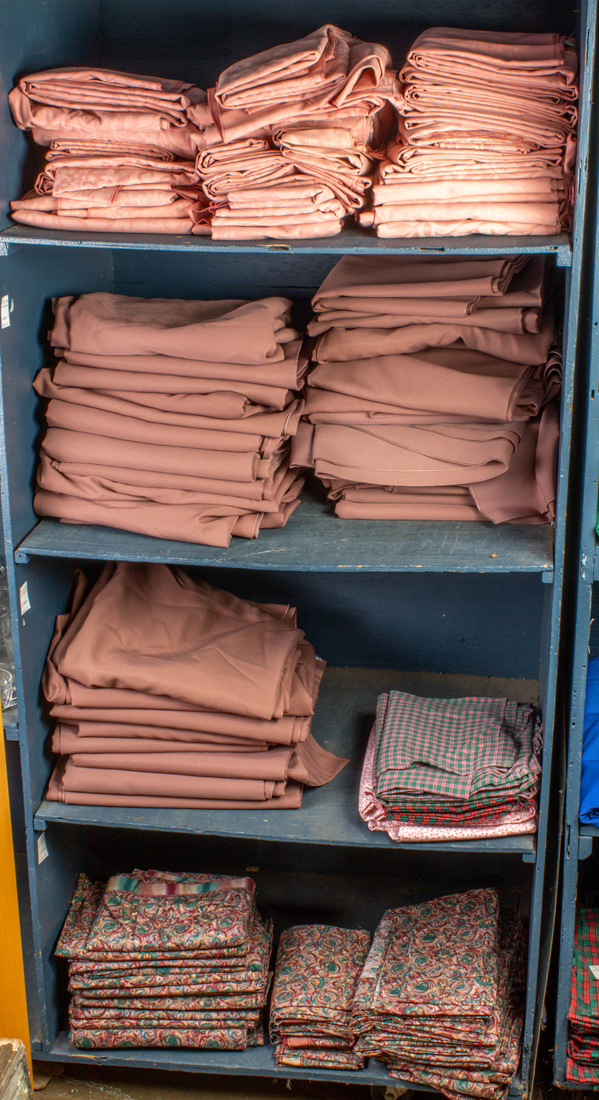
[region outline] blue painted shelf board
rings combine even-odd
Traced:
[[[430,1091],[426,1087],[390,1078],[387,1068],[376,1059],[369,1058],[365,1070],[353,1071],[320,1070],[309,1067],[275,1066],[274,1046],[269,1044],[241,1051],[221,1051],[191,1050],[179,1048],[141,1049],[81,1050],[69,1043],[66,1033],[60,1032],[50,1052],[42,1054],[42,1060],[48,1060],[117,1065],[169,1070],[191,1071],[210,1074],[223,1074],[272,1077],[369,1085],[400,1086],[421,1091]],[[513,1081],[508,1094],[508,1100],[522,1095],[521,1082],[517,1074]]]
[[[588,837],[599,837],[599,827],[592,825],[580,825],[579,830],[579,836]]]
[[[202,567],[225,566],[235,568],[296,571],[433,572],[488,573],[553,573],[553,532],[550,526],[520,525],[449,521],[367,521],[338,519],[325,501],[318,499],[318,492],[304,491],[301,504],[283,530],[262,531],[256,540],[233,539],[228,549],[160,539],[101,526],[63,524],[53,519],[42,519],[15,550],[16,563],[27,562],[28,556],[157,562]]]
[[[254,240],[230,242],[213,240],[204,236],[182,235],[99,233],[75,233],[24,226],[14,226],[0,232],[0,244],[64,245],[70,247],[87,247],[171,251],[258,253],[278,251],[309,254],[349,254],[353,253],[418,254],[423,253],[495,255],[509,253],[527,254],[542,253],[556,254],[558,266],[572,266],[571,242],[567,233],[551,236],[491,236],[475,235],[459,238],[412,238],[380,239],[375,236],[374,231],[357,227],[345,229],[335,237],[293,241]]]
[[[359,785],[363,759],[369,734],[374,720],[377,695],[384,691],[401,690],[422,695],[448,697],[465,694],[506,695],[524,701],[536,702],[537,688],[536,682],[448,676],[437,674],[349,668],[326,668],[312,725],[315,739],[330,751],[349,759],[349,763],[334,780],[320,788],[305,789],[302,807],[298,810],[212,810],[142,809],[122,807],[90,807],[43,801],[35,815],[35,829],[43,829],[48,821],[110,827],[230,836],[276,841],[376,848],[405,848],[438,851],[457,851],[519,855],[527,862],[535,860],[535,839],[533,835],[513,836],[476,840],[400,845],[390,840],[386,833],[370,831],[358,814]]]

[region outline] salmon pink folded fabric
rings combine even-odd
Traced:
[[[50,782],[47,798],[74,803],[205,808],[299,808],[303,784],[318,786],[331,780],[347,762],[318,745],[309,732],[324,666],[295,625],[295,609],[284,605],[258,605],[191,581],[183,572],[163,566],[138,566],[123,563],[107,565],[91,589],[81,573],[75,579],[70,613],[58,616],[44,671],[43,688],[56,722],[51,747],[61,754]]]
[[[555,324],[543,257],[345,257],[333,268],[312,300],[317,315],[308,330],[319,339],[313,353],[315,362],[308,375],[303,420],[292,443],[291,467],[311,466],[328,489],[328,498],[340,518],[379,520],[425,519],[549,524],[555,518],[556,472],[559,420],[554,401],[561,387],[561,355],[555,342]]]
[[[289,299],[272,297],[250,302],[241,300],[205,301],[134,298],[98,292],[55,300],[55,322],[50,343],[55,346],[111,355],[166,354],[196,360],[198,347],[210,358],[222,362],[260,363],[268,359],[279,362],[285,356],[277,334],[280,330],[285,343],[297,337],[297,333],[287,328],[291,303]]]
[[[145,794],[121,793],[116,794],[103,792],[70,790],[62,782],[63,774],[58,766],[53,772],[46,795],[47,799],[73,805],[96,806],[102,805],[135,807],[181,809],[258,809],[262,811],[272,809],[300,809],[302,802],[303,788],[302,784],[290,782],[286,784],[284,793],[261,801],[219,798],[188,798],[177,796],[157,796]],[[70,773],[70,784],[76,783],[78,772],[71,768]]]
[[[403,94],[397,136],[387,147],[387,158],[379,164],[373,189],[373,208],[360,214],[359,223],[385,237],[461,236],[476,233],[490,235],[548,235],[570,228],[573,193],[573,170],[576,146],[577,55],[574,42],[554,34],[529,34],[436,27],[424,31],[413,44],[400,75]]]
[[[370,187],[376,158],[394,131],[394,110],[404,102],[389,51],[381,44],[363,42],[330,23],[300,40],[275,47],[231,65],[208,92],[207,101],[189,105],[186,116],[198,127],[196,170],[209,205],[199,204],[192,214],[195,234],[210,230],[216,239],[301,239],[337,235],[348,216],[361,208]],[[247,194],[246,202],[240,202],[241,193]]]
[[[554,325],[552,315],[546,314],[542,319],[542,329],[537,333],[524,333],[516,334],[480,327],[474,324],[470,326],[436,323],[413,325],[388,329],[331,327],[320,336],[315,353],[318,363],[343,362],[348,360],[368,358],[373,355],[410,354],[429,348],[451,346],[479,351],[500,359],[506,359],[521,365],[540,365],[546,363],[554,337]]]
[[[44,171],[38,176],[35,192],[55,199],[63,194],[65,185],[71,191],[85,191],[85,202],[42,206],[29,195],[10,204],[14,221],[44,228],[94,232],[191,233],[190,209],[201,195],[194,172],[197,127],[187,118],[187,108],[204,102],[207,94],[193,85],[182,81],[157,79],[102,69],[66,68],[26,75],[9,94],[9,103],[16,126],[30,131],[36,143],[50,147]],[[121,186],[138,184],[143,179],[165,193],[163,202],[125,201],[127,196],[118,193]],[[187,195],[172,195],[172,185],[177,181],[191,189]],[[105,187],[115,188],[111,197],[101,193]]]
[[[148,737],[126,737],[126,727],[122,727],[123,736],[115,732],[114,737],[102,736],[80,736],[78,727],[60,724],[56,724],[52,736],[52,748],[55,753],[66,755],[74,754],[87,755],[113,753],[116,745],[119,751],[117,755],[144,753],[174,754],[179,752],[188,753],[192,747],[194,753],[239,753],[262,752],[267,748],[266,742],[256,741],[241,741],[237,744],[233,738],[228,743],[225,739],[188,742],[177,739],[170,740]],[[96,723],[99,727],[103,723]]]

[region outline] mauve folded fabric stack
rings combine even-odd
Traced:
[[[361,777],[359,806],[360,814],[372,831],[386,831],[394,841],[415,842],[476,839],[536,833],[538,818],[537,801],[541,771],[542,727],[540,716],[533,706],[502,699],[479,698],[439,699],[422,698],[394,690],[378,697],[376,720],[369,739]]]
[[[214,239],[307,238],[331,236],[341,231],[345,218],[364,206],[376,162],[396,126],[395,110],[402,104],[398,81],[388,49],[376,43],[365,43],[329,23],[300,40],[277,46],[229,66],[208,93],[208,102],[190,105],[187,114],[199,129],[197,168],[208,204],[200,202],[191,216],[197,221],[193,232],[205,232],[210,225]]]
[[[302,358],[300,334],[289,325],[290,300],[276,296],[259,300],[195,301],[133,298],[102,293],[56,299],[52,344],[62,359],[53,369],[44,368],[33,383],[38,394],[49,401],[46,412],[48,429],[41,445],[34,509],[65,521],[107,525],[153,536],[226,547],[232,536],[256,538],[261,528],[282,528],[299,503],[302,479],[289,469],[289,441],[297,429],[303,403],[297,394],[308,359]]]
[[[281,934],[277,955],[269,1022],[270,1040],[277,1043],[275,1054],[276,1064],[352,1070],[364,1068],[364,1057],[353,1049],[357,1037],[352,1022],[353,999],[371,941],[370,935],[366,930],[340,928],[327,925],[303,925],[287,929]]]
[[[190,211],[201,193],[194,172],[196,146],[192,138],[196,128],[187,119],[186,108],[204,102],[206,93],[190,83],[122,73],[104,69],[68,68],[43,71],[23,77],[9,95],[9,102],[16,126],[31,132],[36,143],[50,147],[44,171],[37,178],[34,190],[10,205],[14,221],[49,229],[98,232],[191,233]]]
[[[387,911],[379,924],[355,996],[354,1027],[361,1035],[356,1048],[365,1055],[373,1055],[388,1065],[390,1076],[441,1092],[452,1100],[463,1100],[464,1094],[487,1100],[503,1100],[519,1063],[525,982],[526,934],[517,910],[501,908],[497,890],[488,887]]]
[[[41,685],[56,723],[51,746],[61,755],[50,781],[47,798],[72,804],[227,809],[298,808],[301,804],[304,783],[316,787],[332,779],[347,762],[318,745],[309,732],[324,666],[297,626],[294,607],[255,604],[201,582],[195,583],[182,571],[162,565],[121,563],[107,564],[91,589],[82,575],[77,576],[69,614],[58,615]]]
[[[437,27],[424,31],[413,44],[400,75],[403,96],[399,130],[378,170],[372,193],[373,209],[358,215],[361,225],[374,226],[379,237],[458,236],[476,233],[502,235],[552,235],[570,227],[576,145],[577,55],[574,41],[551,33],[532,34]]]
[[[255,904],[253,879],[201,874],[181,874],[136,870],[93,884],[81,873],[55,952],[69,959],[69,1041],[79,1048],[174,1047],[241,1050],[264,1043],[262,1017],[268,989],[272,931],[271,923],[262,921]]]
[[[304,417],[292,445],[292,465],[312,468],[328,489],[338,517],[354,519],[446,519],[545,524],[554,520],[559,423],[554,398],[561,386],[561,358],[553,346],[554,333],[543,257],[345,257],[333,268],[312,301],[317,315],[307,330],[319,338],[314,354],[316,364],[307,378]]]

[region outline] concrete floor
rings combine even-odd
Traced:
[[[283,1079],[228,1077],[216,1075],[181,1073],[114,1067],[91,1067],[66,1064],[62,1075],[53,1077],[45,1088],[37,1093],[37,1100],[201,1100],[300,1100],[370,1100],[370,1089],[365,1086],[320,1082],[288,1081]],[[43,1070],[51,1069],[50,1063],[34,1063]],[[428,1100],[429,1094],[420,1092],[418,1096]]]

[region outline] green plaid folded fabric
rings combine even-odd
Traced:
[[[444,823],[460,819],[470,821],[530,804],[538,792],[541,768],[541,728],[539,716],[534,707],[502,699],[470,697],[454,699],[423,698],[397,691],[379,696],[377,704],[375,762],[375,793],[390,816],[396,819]]]

